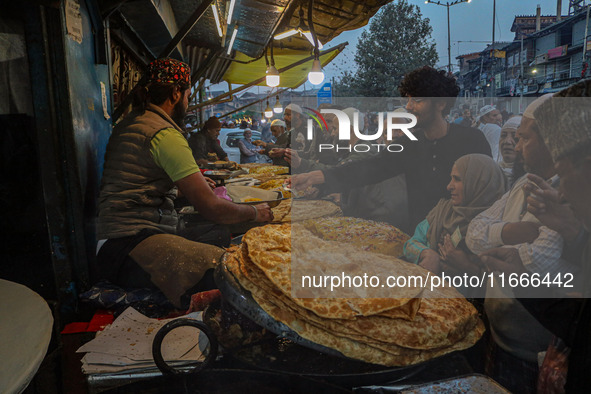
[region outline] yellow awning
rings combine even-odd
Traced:
[[[296,88],[306,81],[314,60],[310,60],[302,64],[281,73],[281,69],[297,62],[311,56],[311,51],[305,51],[286,49],[274,49],[274,54],[275,66],[280,72],[280,87]],[[223,77],[224,80],[232,84],[247,84],[260,78],[265,76],[266,68],[266,64],[264,56],[263,57],[251,63],[245,64],[237,62],[233,62],[227,70]],[[330,52],[320,56],[320,60],[323,68],[328,64],[344,49],[344,45]],[[241,53],[237,53],[235,59],[243,62],[252,60],[253,59]],[[266,86],[264,79],[258,86]]]

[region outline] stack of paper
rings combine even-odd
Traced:
[[[152,319],[147,317],[130,307],[123,312],[113,323],[98,334],[96,338],[79,348],[76,352],[87,352],[82,359],[82,369],[84,373],[89,374],[128,372],[150,372],[158,370],[154,362],[152,354],[152,345],[154,337],[160,328],[173,319],[162,320]],[[201,362],[205,359],[204,352],[209,343],[204,335],[194,327],[185,326],[174,329],[166,335],[162,344],[162,354],[165,361],[171,366],[181,366]],[[201,312],[183,316],[178,318],[194,318],[201,321]]]

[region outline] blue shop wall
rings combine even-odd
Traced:
[[[109,66],[105,64],[97,64],[96,51],[105,48],[95,48],[95,45],[108,45],[102,40],[95,40],[91,16],[85,1],[80,1],[80,11],[82,22],[82,43],[78,42],[68,35],[64,25],[66,62],[68,79],[71,111],[76,165],[79,185],[73,185],[73,190],[80,194],[80,202],[82,206],[84,219],[84,238],[88,263],[93,259],[95,244],[96,209],[106,147],[112,129],[111,112],[111,85],[109,75]],[[103,107],[103,100],[101,90],[101,83],[103,83],[106,97],[106,117]],[[92,15],[97,23],[103,23],[99,15]]]

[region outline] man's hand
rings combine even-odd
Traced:
[[[514,222],[505,224],[502,230],[501,235],[502,240],[505,245],[517,245],[523,243],[532,243],[538,238],[539,234],[539,229],[541,226],[540,224],[531,222]]]
[[[269,157],[276,158],[280,158],[284,156],[286,151],[286,149],[280,148],[273,148],[269,153]]]
[[[341,193],[334,193],[327,195],[325,198],[330,200],[336,204],[339,205],[341,204],[341,197],[342,197]]]
[[[581,230],[582,224],[575,216],[570,206],[566,203],[561,203],[562,199],[559,191],[551,187],[545,180],[538,176],[532,174],[528,174],[528,179],[533,183],[524,184],[524,190],[530,194],[527,200],[528,205],[527,210],[535,216],[544,225],[557,232],[568,242],[574,241]]]
[[[204,176],[204,178],[209,186],[212,190],[216,188],[216,185],[215,181],[209,178]]]
[[[262,146],[263,148],[266,147],[267,143],[261,140],[255,140],[254,139],[253,144],[257,146]]]
[[[285,159],[290,165],[293,169],[297,169],[301,164],[301,159],[297,151],[287,148],[289,149],[285,149]]]
[[[273,220],[273,214],[271,209],[268,204],[264,203],[262,204],[258,204],[254,206],[257,210],[257,216],[255,220],[257,222],[269,222]]]
[[[426,249],[421,252],[418,264],[419,266],[432,272],[437,275],[439,275],[441,271],[440,266],[440,258],[437,252],[431,249]]]
[[[527,272],[522,262],[517,249],[513,248],[493,248],[479,255],[482,263],[488,271],[496,271],[508,273],[523,273]]]
[[[309,188],[315,185],[324,184],[325,180],[323,172],[318,170],[307,173],[296,175],[291,177],[291,188],[297,191],[304,191]]]

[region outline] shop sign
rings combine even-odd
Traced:
[[[552,59],[564,56],[567,54],[567,49],[568,45],[563,45],[549,50],[548,51],[547,55],[548,59]]]
[[[543,87],[542,89],[542,93],[548,93],[554,90],[552,88],[552,83],[550,82],[546,82]]]
[[[317,105],[319,106],[324,103],[332,104],[332,89],[331,84],[332,83],[328,82],[324,84],[323,84],[321,88],[319,90],[317,94]]]

